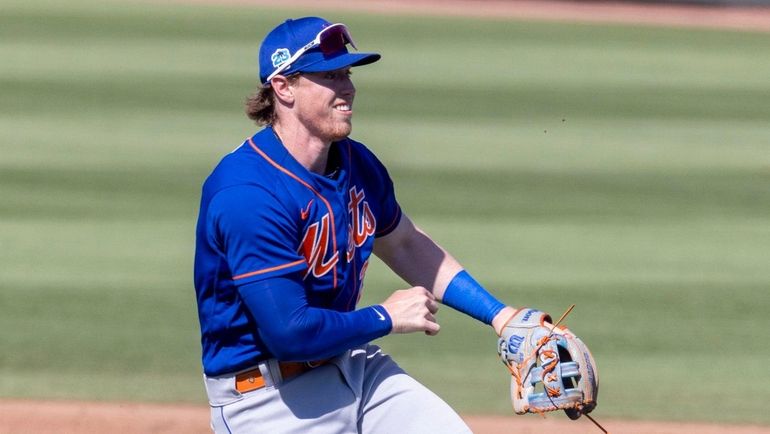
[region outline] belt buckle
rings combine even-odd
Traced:
[[[327,362],[327,360],[318,360],[314,361],[306,361],[305,363],[307,367],[312,369],[321,366]]]
[[[265,381],[261,374],[259,367],[236,375],[235,380],[235,388],[240,393],[244,393],[263,388],[265,385]]]

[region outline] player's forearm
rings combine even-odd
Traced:
[[[256,321],[259,335],[267,348],[274,357],[282,361],[308,361],[331,357],[355,346],[366,343],[390,333],[393,325],[390,316],[382,306],[372,306],[350,312],[343,312],[308,306],[302,285],[290,278],[274,278],[249,284],[239,288],[239,292],[246,307]]]
[[[462,270],[462,266],[447,252],[434,242],[425,234],[420,234],[418,238],[407,244],[402,251],[396,258],[388,263],[389,267],[412,286],[422,286],[428,289],[438,300],[442,300],[446,288],[453,276]]]
[[[445,291],[443,303],[484,323],[494,327],[496,319],[500,316],[500,312],[505,310],[506,306],[490,293],[466,271],[462,270],[454,276],[448,285]]]
[[[269,350],[280,361],[304,361],[324,359],[341,353],[350,348],[361,345],[388,334],[392,327],[385,309],[380,306],[371,306],[356,311],[348,312],[341,312],[320,308],[308,307],[297,312],[283,324],[271,324],[259,327],[259,333]]]
[[[428,235],[418,228],[404,215],[400,224],[393,232],[375,243],[375,253],[393,270],[411,285],[425,287],[441,302],[486,324],[495,326],[501,311],[509,312],[504,305],[480,284],[446,251],[431,239]]]
[[[381,259],[398,275],[412,286],[421,286],[427,288],[438,300],[442,299],[444,291],[451,280],[462,268],[458,261],[420,229],[413,225],[405,214],[398,228],[387,236],[377,240],[374,251],[377,256]]]

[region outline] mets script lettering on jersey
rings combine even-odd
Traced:
[[[370,208],[368,202],[364,201],[365,195],[363,190],[359,192],[354,185],[349,191],[349,197],[348,210],[350,214],[350,219],[347,254],[348,263],[352,260],[355,253],[355,248],[360,247],[365,243],[367,239],[375,233],[376,225],[376,220]]]
[[[305,277],[311,273],[316,277],[321,277],[333,269],[338,260],[338,252],[334,252],[330,259],[325,259],[329,250],[331,250],[329,243],[331,237],[330,232],[329,214],[327,212],[321,219],[319,229],[319,222],[312,223],[306,231],[300,246],[300,250],[305,258],[308,266]]]
[[[308,266],[305,277],[311,274],[319,279],[335,267],[339,259],[339,255],[330,244],[332,228],[330,222],[330,217],[328,213],[322,216],[320,222],[315,222],[309,225],[302,239],[299,250],[304,257]],[[349,197],[348,208],[350,220],[348,227],[347,253],[346,258],[348,262],[352,261],[356,248],[360,247],[366,242],[368,238],[374,235],[376,227],[376,220],[368,202],[364,200],[365,194],[363,190],[359,191],[354,185],[349,191]],[[304,220],[312,202],[301,213]]]

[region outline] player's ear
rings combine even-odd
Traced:
[[[271,87],[273,88],[274,94],[276,99],[285,104],[292,104],[294,101],[294,84],[296,80],[280,75],[278,75],[271,79]]]

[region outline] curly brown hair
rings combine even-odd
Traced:
[[[245,108],[246,115],[258,125],[261,126],[274,123],[275,117],[275,100],[273,90],[271,87],[260,86],[255,92],[246,99]]]
[[[246,99],[245,106],[245,112],[247,116],[260,126],[271,124],[275,122],[276,115],[275,112],[275,98],[273,90],[271,86],[260,85],[256,91]],[[286,77],[292,84],[298,80],[300,73],[295,73]]]

